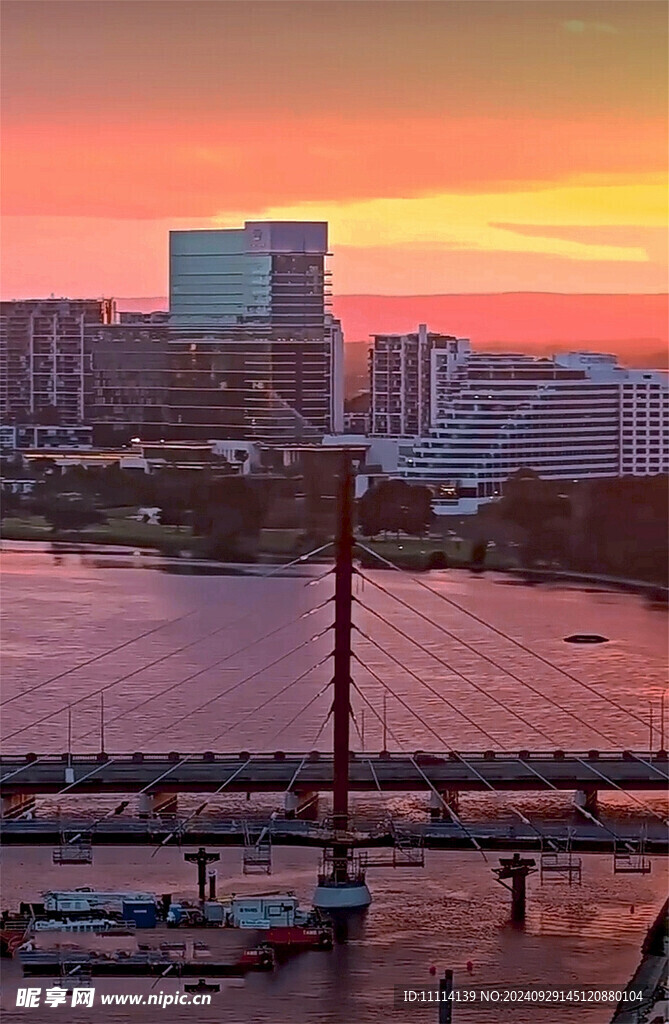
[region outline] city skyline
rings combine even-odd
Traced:
[[[165,238],[169,229],[228,227],[245,219],[329,221],[337,296],[419,296],[508,292],[547,292],[631,295],[666,292],[666,103],[666,14],[657,3],[418,3],[372,4],[217,3],[175,4],[5,3],[4,47],[5,223],[3,290],[5,298],[51,294],[166,295]],[[664,340],[643,325],[633,338]],[[408,329],[400,320],[374,329]],[[58,28],[59,47],[43,45]],[[435,323],[437,329],[467,330],[466,326]],[[416,298],[412,321],[425,319]]]
[[[0,0],[4,234],[0,257],[0,546],[5,594],[2,645],[2,1010],[35,1009],[38,1023],[58,1007],[110,1007],[113,1020],[152,1020],[153,1005],[203,1023],[370,1024],[415,1013],[491,1021],[508,1001],[514,1019],[572,1020],[571,1006],[590,1019],[669,1021],[669,875],[666,612],[669,601],[668,3],[657,0]]]

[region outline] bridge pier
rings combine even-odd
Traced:
[[[597,813],[598,807],[598,792],[595,785],[589,785],[575,791],[574,802],[580,807],[593,814]]]
[[[284,803],[285,817],[288,819],[296,819],[314,821],[318,820],[319,806],[319,796],[318,792],[296,790],[292,790],[285,793],[284,798]]]
[[[178,808],[178,794],[158,790],[154,792],[144,793],[140,793],[138,797],[138,816],[141,818],[148,818],[154,816],[172,816],[177,814]]]
[[[201,904],[205,903],[206,895],[207,869],[208,864],[220,861],[220,853],[214,852],[207,852],[204,847],[200,847],[196,852],[188,852],[184,854],[184,860],[196,864],[198,871],[198,896]],[[213,888],[215,889],[215,874]]]
[[[445,802],[457,815],[459,812],[460,791],[456,788],[452,787],[442,789],[438,796],[435,791],[430,792],[429,812],[431,821],[450,820],[450,816],[444,804]]]
[[[512,858],[500,858],[500,867],[493,870],[501,884],[511,892],[512,900],[512,920],[516,923],[524,922],[526,914],[526,881],[529,874],[536,872],[535,860],[531,858],[524,858],[515,852]],[[511,884],[507,883],[506,879],[510,880]]]
[[[2,797],[2,818],[15,819],[27,812],[31,812],[35,809],[36,800],[35,796],[30,794],[18,792],[15,792]]]

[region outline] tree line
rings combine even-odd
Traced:
[[[206,469],[188,470],[165,467],[151,474],[138,470],[121,469],[117,464],[105,468],[70,467],[61,473],[50,459],[32,462],[35,484],[32,494],[24,497],[3,490],[2,518],[25,514],[43,516],[54,534],[73,533],[108,523],[110,508],[158,508],[161,525],[189,528],[193,535],[203,539],[202,553],[212,557],[231,558],[249,553],[251,540],[259,535],[267,510],[267,494],[260,481],[252,483],[245,478],[227,471],[224,465],[215,465]],[[5,477],[10,475],[5,465]]]
[[[595,479],[570,482],[543,479],[529,469],[514,473],[505,486],[503,498],[487,512],[489,524],[495,517],[514,523],[521,528],[524,538],[521,547],[523,565],[552,564],[574,570],[650,581],[666,586],[669,562],[669,492],[667,475]]]

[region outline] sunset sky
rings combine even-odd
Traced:
[[[238,225],[245,219],[328,219],[336,294],[413,295],[521,291],[654,294],[667,291],[667,14],[665,2],[550,2],[452,0],[241,2],[3,0],[2,60],[3,136],[3,298],[50,294],[145,296],[166,295],[169,228]]]

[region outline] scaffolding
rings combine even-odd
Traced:
[[[574,855],[572,848],[572,833],[570,829],[566,841],[552,840],[543,842],[550,842],[552,849],[543,848],[540,859],[540,884],[567,882],[570,886],[574,884],[580,885],[582,881],[582,857]]]
[[[364,853],[355,852],[349,845],[343,855],[336,852],[334,846],[326,846],[323,850],[321,865],[318,877],[318,885],[327,885],[341,872],[345,872],[348,882],[355,884],[364,884],[366,866]]]
[[[243,822],[244,842],[242,868],[244,874],[271,874],[272,866],[271,833],[268,827],[263,828],[255,842],[250,833],[248,823]]]
[[[360,853],[360,863],[363,868],[376,867],[405,868],[423,867],[425,863],[425,854],[424,841],[421,835],[405,830],[398,830],[393,826],[390,832],[393,846],[385,848],[380,847]]]
[[[60,865],[77,864],[91,864],[93,859],[92,844],[92,838],[90,834],[78,833],[69,834],[61,831],[60,845],[52,850],[52,863]]]
[[[649,874],[651,870],[651,860],[645,853],[646,841],[646,832],[643,828],[638,840],[626,841],[615,840],[614,847],[613,870],[614,874]]]

